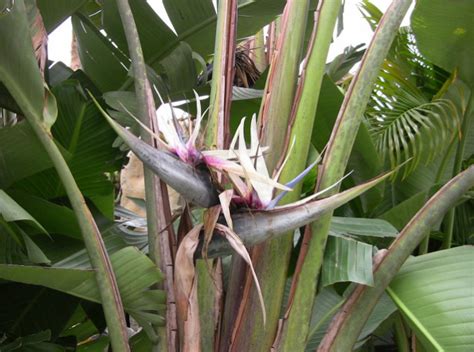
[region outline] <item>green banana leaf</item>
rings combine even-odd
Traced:
[[[350,281],[370,286],[373,286],[372,265],[372,258],[373,246],[368,244],[348,238],[331,236],[328,239],[325,252],[322,271],[321,284],[325,286],[338,282]]]
[[[0,330],[6,333],[12,339],[24,337],[42,330],[50,330],[53,340],[57,338],[67,325],[68,321],[78,306],[80,300],[76,297],[54,290],[39,286],[21,284],[14,282],[2,282],[0,285],[0,299],[9,304],[3,304],[0,309]],[[3,352],[1,344],[0,349]]]
[[[331,220],[331,224],[330,231],[336,234],[347,234],[360,236],[379,237],[395,237],[398,233],[397,229],[389,222],[381,219],[360,218],[344,217],[340,217],[334,216]]]
[[[206,59],[212,54],[215,40],[216,12],[210,0],[180,1],[165,1],[164,5],[175,28],[176,32],[169,28],[152,9],[145,0],[136,0],[130,3],[137,25],[146,63],[167,81],[169,93],[188,91],[196,85],[197,77],[193,56],[193,51]],[[77,37],[79,53],[84,70],[104,92],[118,89],[126,81],[127,87],[133,82],[126,76],[130,63],[128,56],[128,48],[115,1],[107,0],[102,5],[101,14],[102,22],[94,24],[94,13],[84,8],[73,16],[73,27]],[[238,38],[244,38],[254,34],[283,11],[285,0],[248,0],[239,2]],[[101,33],[100,29],[105,29],[106,36]],[[111,42],[117,45],[119,49],[113,46]]]
[[[0,42],[0,52],[9,54],[0,55],[0,81],[4,83],[10,93],[26,114],[26,111],[33,114],[39,119],[43,115],[44,91],[43,81],[35,57],[28,24],[24,2],[20,0],[13,2],[3,2],[7,14],[0,15],[0,35],[2,39]],[[23,58],[20,60],[12,60],[12,58]],[[51,121],[47,121],[51,125]]]
[[[137,320],[153,324],[163,324],[163,318],[155,312],[164,309],[165,298],[162,291],[149,288],[163,279],[161,274],[152,261],[137,249],[132,247],[126,247],[110,256],[125,309]],[[28,284],[44,286],[53,289],[87,300],[98,303],[100,302],[99,291],[95,279],[93,270],[87,269],[74,269],[33,266],[11,265],[0,264],[0,278],[7,280]]]
[[[474,3],[470,0],[457,0],[448,6],[445,1],[439,0],[418,0],[411,18],[413,30],[415,34],[418,46],[421,53],[436,64],[445,69],[451,71],[458,67],[460,78],[471,85],[474,84],[474,67],[472,64],[472,58],[474,55],[474,22],[471,17],[474,12]]]
[[[54,352],[60,352],[64,351],[63,346],[47,342],[51,339],[51,331],[45,330],[27,336],[23,336],[16,339],[12,342],[4,344],[0,344],[0,350],[3,352],[17,351],[30,352],[39,352],[43,351]]]
[[[405,263],[390,285],[387,291],[425,348],[430,351],[445,351],[456,352],[474,350],[474,246],[462,246],[411,258]]]
[[[72,209],[66,206],[57,204],[51,201],[45,199],[25,192],[13,190],[9,192],[13,199],[38,221],[46,230],[49,234],[62,234],[75,239],[82,240],[81,232],[74,213]]]
[[[391,224],[386,221],[379,219],[353,218],[347,217],[333,217],[331,222],[328,241],[323,264],[321,283],[324,287],[337,282],[354,282],[370,286],[373,286],[372,263],[372,256],[375,248],[370,244],[351,238],[352,235],[365,237],[384,238],[393,238],[399,233]]]
[[[41,249],[30,237],[28,233],[36,234],[38,233],[45,234],[49,237],[48,233],[40,223],[35,218],[4,191],[0,189],[0,263],[10,263],[27,264],[31,263],[40,264],[50,264],[50,261]]]
[[[38,140],[30,126],[25,120],[11,127],[0,128],[0,187],[6,188],[15,182],[23,178],[52,167],[52,163],[43,147]]]
[[[332,287],[326,287],[317,295],[315,307],[314,306],[311,321],[311,328],[305,350],[305,352],[315,351],[318,347],[328,328],[332,318],[344,301],[344,298],[337,293]],[[376,306],[369,318],[360,334],[355,348],[362,346],[367,338],[371,334],[387,319],[396,311],[396,307],[388,295],[384,294],[379,302]]]
[[[124,153],[112,146],[116,137],[114,132],[103,119],[94,105],[84,96],[82,82],[72,79],[63,82],[54,88],[52,92],[56,95],[59,111],[58,119],[52,129],[52,133],[56,140],[69,154],[67,161],[78,185],[85,197],[89,198],[100,211],[109,218],[113,218],[113,202],[114,192],[112,182],[106,177],[105,173],[112,173],[120,168],[120,159]],[[18,182],[12,187],[45,199],[51,199],[64,196],[65,191],[54,169],[48,169]]]
[[[88,17],[77,14],[72,17],[73,32],[76,36],[78,45],[78,52],[83,70],[103,92],[118,89],[127,76],[130,63],[127,57],[112,45],[108,39],[102,35]]]
[[[13,199],[4,191],[0,189],[0,214],[3,219],[8,222],[22,221],[26,221],[31,223],[38,229],[44,233],[48,233],[39,222],[34,218]]]
[[[89,0],[71,0],[67,1],[59,0],[37,0],[36,3],[40,11],[46,31],[50,33],[56,28],[65,20]]]

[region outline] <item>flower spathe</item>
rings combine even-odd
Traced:
[[[158,125],[160,136],[154,133],[148,129],[164,148],[178,157],[182,161],[196,166],[204,163],[211,172],[223,175],[232,184],[234,192],[232,199],[232,203],[237,206],[245,206],[252,209],[270,209],[275,207],[281,198],[315,166],[319,159],[311,165],[287,185],[280,184],[278,180],[280,173],[286,162],[285,160],[281,168],[276,172],[274,178],[270,177],[265,161],[264,153],[268,151],[268,147],[261,146],[258,137],[256,115],[252,117],[250,127],[250,149],[247,145],[244,130],[246,118],[242,119],[228,149],[224,150],[200,150],[198,138],[203,118],[199,95],[195,92],[197,111],[193,129],[190,123],[188,137],[186,138],[182,127],[177,120],[172,105],[162,104],[157,111]],[[284,191],[274,198],[273,197],[275,190]],[[176,109],[176,112],[183,112],[182,110]],[[226,185],[220,185],[224,190]],[[170,108],[163,108],[166,105]]]

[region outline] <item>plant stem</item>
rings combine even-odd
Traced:
[[[96,224],[90,212],[70,170],[47,128],[42,125],[37,119],[31,118],[29,122],[43,146],[44,146],[56,169],[70,201],[77,218],[91,263],[96,273],[96,279],[99,289],[112,347],[114,351],[130,351],[124,313],[120,295],[116,282],[114,273],[101,236]]]
[[[302,76],[297,91],[293,109],[294,118],[290,136],[290,143],[295,140],[295,145],[280,178],[282,183],[288,182],[293,178],[304,168],[309,149],[321,86],[325,72],[325,64],[334,29],[342,2],[338,0],[320,0],[315,16],[312,36],[306,59]],[[299,306],[291,304],[299,275],[298,268],[295,273],[288,305],[280,335],[280,341],[276,341],[281,351],[303,350],[306,337],[309,331],[309,321],[295,321],[294,315],[300,315]],[[290,194],[294,196],[286,199],[287,202],[296,201],[301,191],[301,183]]]
[[[210,102],[209,109],[209,120],[206,133],[206,146],[220,149],[224,148],[228,142],[229,132],[230,109],[232,96],[232,90],[234,74],[235,48],[236,44],[237,14],[237,0],[221,0],[219,3],[214,57],[213,66],[213,76],[211,84]]]
[[[410,343],[402,317],[400,313],[397,313],[394,324],[395,335],[395,339],[398,349],[399,352],[410,352]]]
[[[267,310],[267,321],[264,327],[262,315],[254,313],[260,309],[259,299],[250,274],[245,275],[243,281],[233,279],[234,275],[239,278],[242,272],[247,270],[246,264],[241,260],[234,260],[229,290],[233,296],[233,303],[227,299],[225,309],[225,318],[233,323],[232,331],[224,331],[223,338],[227,344],[232,343],[232,349],[239,351],[268,351],[271,347],[274,337],[271,332],[275,331],[278,321],[288,265],[292,238],[291,234],[266,243],[252,249],[252,257],[257,275],[261,280],[261,288]],[[297,82],[307,18],[310,0],[288,0],[281,21],[281,31],[278,38],[277,49],[272,58],[259,116],[260,142],[264,145],[269,147],[270,153],[266,155],[266,164],[271,174],[276,167],[280,158],[284,154],[290,119]],[[303,155],[300,160],[303,164],[300,171],[303,170],[306,159]],[[308,147],[307,141],[299,141],[303,146]],[[228,316],[229,312],[235,312],[233,317]],[[221,350],[229,347],[221,345]],[[240,293],[242,298],[235,293]]]
[[[205,143],[208,148],[224,149],[228,146],[230,131],[229,125],[230,121],[230,113],[235,66],[236,37],[238,14],[238,0],[220,0],[218,4],[215,44],[209,110],[209,116],[205,138]],[[208,271],[209,264],[204,261],[197,261],[196,266],[198,281],[198,293],[199,311],[201,326],[201,349],[210,351],[210,346],[219,345],[220,332],[216,332],[222,318],[220,313],[222,294],[218,288],[218,282],[222,282],[222,271],[218,270],[212,275]],[[221,268],[221,263],[219,259],[215,266]],[[229,292],[229,297],[233,294]]]
[[[394,0],[377,27],[374,37],[362,60],[360,69],[353,79],[340,109],[339,114],[332,132],[320,174],[320,179],[317,186],[318,189],[323,189],[333,184],[342,178],[354,143],[363,114],[381,65],[397,32],[399,26],[412,0]],[[292,326],[294,342],[301,326],[306,326],[310,320],[320,270],[323,262],[324,254],[332,213],[330,213],[311,225],[312,228],[305,231],[303,242],[297,267],[301,279],[297,281],[288,324]],[[339,191],[336,187],[330,194]],[[291,348],[289,342],[286,348]],[[301,346],[301,342],[297,345]]]
[[[464,114],[463,121],[461,128],[462,135],[457,147],[453,169],[453,176],[457,175],[461,171],[467,137],[469,133],[470,124],[472,119],[474,115],[473,106],[474,94],[471,90],[469,101]],[[446,217],[446,221],[445,236],[442,245],[442,249],[447,249],[451,247],[454,227],[455,217],[455,208],[451,208]]]
[[[172,245],[173,235],[172,230],[168,226],[171,215],[166,185],[155,176],[150,169],[145,167],[144,171],[146,206],[148,234],[149,239],[150,255],[152,259],[160,268],[165,275],[164,286],[167,296],[166,332],[161,328],[156,328],[160,337],[159,346],[155,345],[155,349],[175,351],[177,340],[176,330],[177,326],[174,298],[173,277]],[[138,104],[140,121],[145,125],[156,129],[157,123],[155,105],[146,72],[146,67],[137,29],[128,0],[117,0],[118,8],[123,25],[132,62],[133,74],[135,85],[135,91]],[[142,128],[141,133],[142,139],[151,146],[154,142],[152,136]]]

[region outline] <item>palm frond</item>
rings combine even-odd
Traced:
[[[422,159],[427,164],[431,162],[436,155],[447,146],[455,135],[459,125],[459,118],[455,107],[450,100],[440,99],[435,101],[422,104],[408,109],[400,113],[394,111],[389,114],[385,114],[385,118],[375,117],[371,127],[371,131],[376,140],[376,147],[382,157],[389,159],[392,168],[412,158],[405,169],[404,178],[417,167]]]
[[[416,80],[411,75],[412,71],[406,72],[399,64],[386,60],[380,72],[373,94],[366,110],[366,115],[370,130],[382,160],[388,159],[391,167],[395,167],[411,159],[404,171],[403,177],[405,177],[415,169],[423,159],[427,164],[452,141],[459,129],[459,110],[451,99],[442,99],[442,91],[449,89],[450,80],[444,87],[442,83],[436,90],[441,93],[434,96],[423,87],[419,87]]]

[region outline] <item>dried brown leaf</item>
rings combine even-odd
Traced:
[[[243,258],[245,262],[249,265],[256,287],[260,302],[262,310],[263,320],[264,326],[266,322],[266,312],[265,305],[259,282],[257,277],[249,254],[245,246],[241,240],[236,233],[226,226],[220,224],[216,224],[216,228],[227,240],[231,246],[237,253],[237,254]]]
[[[44,75],[44,72],[47,61],[47,47],[48,37],[43,21],[41,14],[36,6],[36,1],[30,2],[25,2],[27,12],[30,24],[30,33],[32,40],[33,47],[35,52],[35,56],[41,71],[42,75]]]
[[[200,351],[200,332],[199,309],[197,291],[197,280],[194,262],[194,254],[197,248],[199,241],[199,235],[203,225],[201,224],[194,227],[183,239],[177,251],[176,257],[175,276],[175,289],[178,318],[178,322],[182,351]]]

